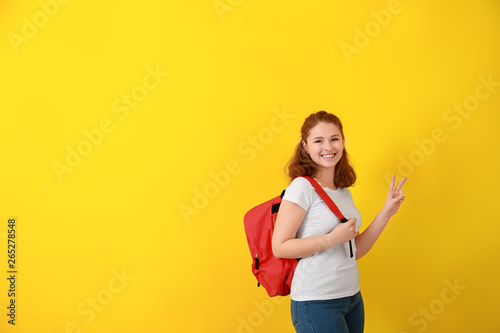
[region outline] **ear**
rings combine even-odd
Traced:
[[[305,149],[307,153],[308,151],[307,145],[305,141],[302,141],[302,146],[304,149],[304,151]]]

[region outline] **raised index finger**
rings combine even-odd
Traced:
[[[389,191],[390,194],[393,190],[394,189],[396,176],[394,175],[393,174],[391,181]]]

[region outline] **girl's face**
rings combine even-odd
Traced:
[[[309,154],[312,160],[322,169],[329,169],[334,170],[335,166],[342,156],[344,147],[344,141],[341,133],[338,127],[334,123],[320,122],[311,129],[307,138],[306,142],[302,142],[304,148]]]

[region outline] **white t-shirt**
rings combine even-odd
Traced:
[[[354,257],[350,258],[349,242],[341,244],[300,259],[293,277],[291,289],[291,299],[299,301],[332,299],[351,296],[360,291],[359,272],[357,266],[355,240],[352,241]],[[297,204],[307,212],[297,232],[296,238],[305,238],[323,235],[330,232],[341,222],[330,209],[308,181],[301,176],[292,181],[286,190],[283,199]],[[346,218],[355,217],[357,220],[355,229],[359,231],[361,223],[361,217],[359,211],[354,204],[350,190],[346,188],[339,188],[335,190],[323,187],[325,191],[335,203]]]

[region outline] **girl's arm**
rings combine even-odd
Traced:
[[[300,258],[308,256],[336,245],[344,243],[356,237],[356,218],[351,218],[348,222],[340,224],[327,234],[319,236],[307,238],[296,238],[297,231],[307,212],[297,204],[283,199],[281,203],[272,239],[272,246],[274,255],[278,258]]]
[[[393,176],[387,198],[383,208],[377,215],[370,225],[360,234],[355,238],[355,242],[357,250],[356,257],[357,260],[369,252],[387,224],[389,220],[398,210],[401,204],[405,199],[403,191],[401,188],[407,179],[405,176],[398,185],[396,189],[394,189],[395,183],[395,176]]]

